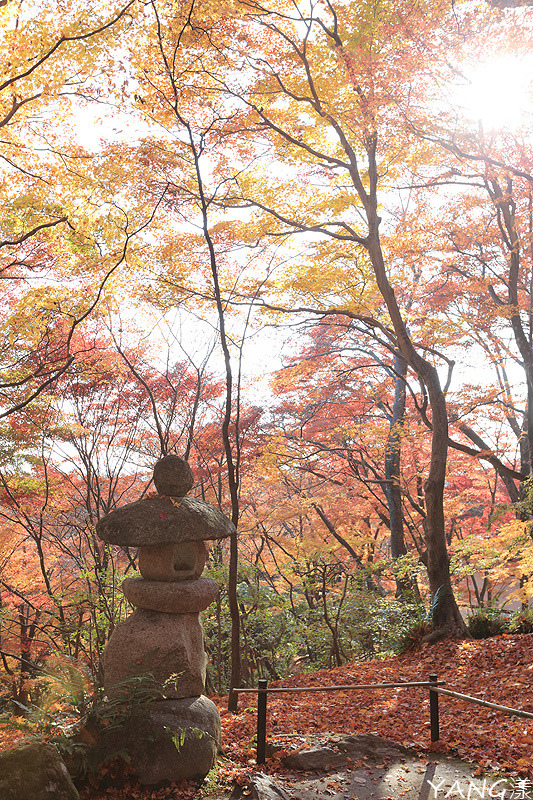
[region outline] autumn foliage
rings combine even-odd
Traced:
[[[533,159],[530,106],[525,93],[499,122],[479,118],[460,97],[477,72],[495,65],[501,76],[512,61],[528,73],[533,39],[529,4],[412,0],[127,0],[116,2],[0,2],[0,281],[0,713],[25,718],[42,711],[46,670],[55,659],[84,675],[96,694],[101,687],[100,657],[114,626],[130,612],[119,584],[137,569],[135,550],[108,548],[95,535],[95,525],[106,512],[151,492],[151,469],[159,456],[173,452],[188,458],[195,476],[194,494],[217,505],[233,520],[239,533],[210,552],[208,568],[222,590],[205,617],[210,694],[261,678],[344,682],[418,676],[427,669],[474,695],[497,686],[499,703],[521,704],[529,670],[528,635],[470,642],[467,618],[479,610],[508,631],[517,611],[525,632],[533,590]],[[444,744],[484,765],[525,773],[530,767],[531,726],[503,719],[488,734],[491,712],[469,708],[477,733],[462,725],[462,704],[442,699]],[[416,691],[412,698],[356,696],[351,724],[421,748],[427,746],[426,730],[408,723],[428,699]],[[320,734],[347,699],[327,695],[327,717],[316,696],[271,700],[272,723],[281,736],[297,719]],[[224,717],[227,752],[240,767],[250,756],[252,713]],[[399,642],[414,630],[433,647],[398,657]],[[492,105],[505,105],[493,84]],[[509,97],[520,81],[504,80]]]

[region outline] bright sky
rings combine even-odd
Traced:
[[[464,108],[467,115],[476,121],[480,119],[485,130],[503,129],[516,130],[530,118],[533,111],[533,57],[521,58],[515,55],[504,55],[491,58],[484,63],[479,63],[464,72],[469,83],[457,90],[457,102]]]

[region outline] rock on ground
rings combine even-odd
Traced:
[[[230,796],[230,800],[240,800],[244,798],[252,800],[289,800],[289,796],[281,786],[269,776],[259,772],[250,777],[245,785],[236,787]]]
[[[79,800],[79,796],[66,767],[53,745],[44,743],[33,743],[0,753],[0,800]]]
[[[220,718],[217,707],[205,696],[189,698],[155,701],[135,709],[127,724],[122,729],[109,731],[102,736],[101,747],[103,759],[112,758],[114,754],[127,753],[131,767],[142,784],[156,784],[162,781],[177,782],[182,779],[194,779],[203,780],[214,766],[220,744]]]
[[[358,734],[332,740],[324,746],[320,746],[288,754],[283,760],[284,766],[291,770],[302,771],[329,771],[347,765],[348,760],[363,759],[383,760],[383,758],[397,760],[409,752],[399,745],[395,745],[373,734]]]
[[[342,767],[347,764],[347,760],[346,755],[328,746],[305,750],[287,755],[283,760],[283,764],[289,769],[300,771],[313,771],[318,770],[323,771]]]

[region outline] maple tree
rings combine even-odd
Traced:
[[[415,529],[411,523],[408,506],[421,521],[426,516],[415,484],[410,490],[406,470],[400,475],[400,455],[408,434],[404,424],[406,392],[404,365],[396,354],[392,362],[377,349],[379,343],[355,344],[353,339],[355,332],[353,325],[345,325],[340,318],[337,322],[323,322],[312,331],[313,345],[295,356],[296,367],[284,369],[276,392],[287,399],[281,407],[285,437],[293,443],[296,457],[300,459],[299,469],[321,481],[334,483],[337,493],[345,482],[357,481],[361,487],[358,493],[353,486],[350,491],[352,497],[366,494],[373,509],[370,513],[390,535],[390,551],[393,559],[398,559],[407,554],[404,532],[405,525],[412,536]],[[416,587],[409,578],[397,575],[398,594],[416,592]],[[320,505],[316,505],[315,509],[334,537],[341,541]],[[423,537],[417,534],[415,542],[420,553],[424,552]],[[353,511],[353,518],[364,515],[361,502],[361,510]],[[304,371],[298,364],[301,360],[309,363]],[[327,355],[328,360],[317,369],[316,365]],[[293,421],[291,415],[297,407],[298,412]],[[394,397],[389,405],[391,390]]]
[[[431,411],[432,453],[425,491],[429,581],[434,604],[435,635],[464,632],[464,625],[453,596],[449,575],[444,526],[443,498],[448,440],[448,422],[445,398],[435,365],[414,345],[388,274],[379,231],[378,195],[382,157],[377,145],[383,132],[380,117],[393,105],[383,94],[386,43],[393,29],[397,38],[396,60],[411,39],[403,15],[413,15],[413,24],[428,23],[428,11],[380,7],[380,19],[375,21],[372,7],[359,7],[356,19],[350,6],[327,4],[323,11],[313,7],[307,12],[271,10],[265,5],[249,11],[247,17],[255,22],[257,30],[269,30],[268,42],[253,40],[257,52],[235,50],[258,78],[245,92],[224,83],[224,89],[244,102],[244,119],[249,131],[270,138],[280,161],[301,160],[309,187],[319,178],[331,187],[319,204],[310,190],[284,196],[284,204],[275,204],[280,187],[275,178],[266,192],[264,177],[259,185],[252,174],[240,175],[225,200],[228,205],[258,209],[264,221],[262,235],[287,236],[292,232],[321,234],[321,238],[352,246],[373,273],[376,290],[387,308],[390,325],[368,313],[367,296],[362,310],[330,307],[316,313],[343,313],[381,332],[386,344],[393,344],[418,378],[429,399]],[[330,216],[337,183],[347,180],[350,190],[340,195],[340,218]],[[404,73],[399,89],[389,89],[392,74],[388,72],[387,93],[401,95],[414,78]],[[349,48],[343,38],[351,26],[360,26],[360,42],[354,46],[353,33]],[[348,220],[344,211],[352,208],[362,215],[364,229]],[[372,39],[366,40],[364,32],[372,18]],[[331,140],[324,138],[325,129],[331,129]],[[347,104],[345,93],[349,86],[351,95]],[[383,136],[391,136],[385,126]]]
[[[136,88],[127,93],[140,113],[152,129],[155,122],[165,133],[151,135],[148,156],[144,148],[122,148],[118,155],[121,160],[133,157],[138,164],[148,160],[152,171],[150,177],[146,176],[144,190],[161,196],[161,207],[172,216],[172,225],[158,217],[153,228],[167,245],[153,253],[154,264],[149,262],[148,269],[152,283],[149,300],[154,305],[165,308],[172,304],[180,306],[185,298],[196,303],[205,298],[214,304],[219,342],[222,353],[225,385],[225,403],[220,428],[231,518],[236,528],[240,518],[241,430],[241,409],[240,396],[242,351],[247,325],[246,314],[241,342],[236,344],[227,328],[227,303],[225,291],[235,276],[235,267],[231,264],[232,246],[226,242],[219,218],[216,183],[211,174],[210,160],[214,146],[220,143],[220,108],[207,109],[194,84],[196,49],[204,35],[194,33],[197,25],[211,25],[211,10],[208,6],[195,9],[151,1],[137,19],[138,39],[130,54]],[[238,545],[236,534],[230,537],[228,597],[232,621],[231,687],[240,685],[239,609],[237,595]],[[184,222],[194,230],[183,234],[177,247],[174,226]],[[194,273],[184,269],[184,252],[195,265]],[[117,148],[112,144],[106,157],[116,162]],[[172,149],[168,145],[167,136],[176,137]],[[207,278],[210,288],[207,293],[204,287]],[[186,41],[192,30],[193,43]],[[133,194],[139,191],[134,181]],[[236,703],[236,697],[231,696],[230,703]]]
[[[93,312],[111,275],[122,262],[132,234],[110,220],[106,232],[108,257],[102,258],[98,230],[102,220],[91,200],[87,171],[77,169],[92,158],[82,148],[60,135],[54,117],[68,110],[73,92],[81,91],[89,76],[99,39],[112,33],[126,18],[131,2],[115,8],[65,8],[60,15],[56,4],[40,7],[37,15],[9,3],[2,4],[2,46],[5,57],[0,78],[0,127],[2,131],[1,155],[4,174],[2,193],[1,274],[4,288],[2,314],[1,369],[2,417],[23,408],[69,369],[76,355],[73,345],[74,333]]]

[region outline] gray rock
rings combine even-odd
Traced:
[[[206,577],[188,581],[173,582],[149,581],[139,577],[126,578],[122,584],[124,594],[131,604],[143,609],[176,614],[198,613],[206,609],[218,595],[219,587],[215,581]]]
[[[129,758],[131,767],[142,784],[155,784],[161,781],[178,781],[183,778],[203,780],[214,765],[220,744],[220,717],[216,707],[205,695],[201,697],[159,701],[135,709],[126,726],[119,730],[104,732],[101,747],[103,758],[109,758],[118,753],[125,753]]]
[[[79,796],[66,767],[54,746],[50,744],[40,743],[34,743],[23,746],[0,753],[0,800],[79,800]]]
[[[286,791],[269,776],[262,773],[256,773],[248,779],[247,783],[243,786],[237,786],[230,796],[230,800],[239,800],[244,797],[254,800],[289,800],[289,796]]]
[[[226,538],[236,531],[231,521],[214,506],[196,498],[186,497],[173,501],[169,496],[145,499],[128,504],[111,512],[102,518],[96,525],[96,532],[101,539],[110,544],[139,547],[151,545],[202,540],[213,540]]]
[[[103,653],[104,688],[109,698],[120,696],[123,692],[121,685],[125,681],[136,676],[151,675],[162,689],[163,696],[167,698],[182,698],[202,695],[204,690],[207,658],[204,650],[202,625],[197,613],[175,614],[140,609],[136,609],[128,618],[116,626]]]
[[[347,765],[347,756],[329,746],[309,749],[287,755],[283,760],[283,764],[289,769],[293,769],[299,771],[325,770],[338,768]]]
[[[409,752],[406,748],[383,739],[374,734],[358,734],[347,736],[340,740],[329,743],[344,753],[352,757],[365,757],[380,760],[384,758],[396,759]]]
[[[188,462],[173,454],[169,454],[156,462],[153,472],[154,483],[159,494],[176,497],[184,497],[192,487],[194,483],[193,474]]]

